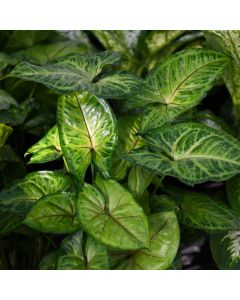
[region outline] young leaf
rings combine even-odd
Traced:
[[[151,105],[143,119],[143,123],[141,127],[141,131],[144,132],[153,128],[161,127],[165,123],[171,121],[179,115],[192,107],[197,105],[211,88],[216,80],[223,72],[225,68],[230,61],[228,57],[220,53],[214,51],[203,49],[192,49],[188,50],[182,51],[163,60],[147,77],[145,87],[142,89],[140,94],[131,99],[130,106],[143,107],[147,105]]]
[[[130,171],[128,177],[128,187],[133,196],[137,198],[140,198],[144,192],[151,182],[153,178],[155,175],[154,173],[147,170],[139,167],[137,166],[133,166]]]
[[[22,213],[26,213],[36,201],[47,195],[52,194],[58,193],[64,191],[70,191],[73,187],[73,183],[70,177],[57,173],[50,171],[40,171],[38,172],[30,173],[22,179],[15,181],[9,188],[3,189],[0,193],[0,209],[4,212]]]
[[[238,215],[240,215],[240,176],[235,176],[226,182],[226,188],[227,192],[228,200],[231,206]]]
[[[4,124],[1,124],[0,122],[0,148],[3,147],[3,146],[11,133],[12,133],[13,129],[10,127]]]
[[[97,187],[87,184],[85,184],[83,190],[78,195],[77,201],[78,215],[80,222],[85,230],[96,239],[107,246],[113,248],[126,250],[144,248],[148,247],[149,239],[148,222],[141,207],[135,201],[130,193],[119,184],[113,180],[103,180],[98,177],[96,181]]]
[[[211,235],[210,238],[210,243],[212,256],[217,265],[218,265],[219,269],[226,270],[239,270],[240,268],[240,232],[238,231],[231,231],[227,233]]]
[[[117,143],[117,133],[115,123],[115,118],[109,105],[102,99],[100,99],[88,92],[83,93],[76,94],[69,96],[63,96],[59,99],[58,106],[58,111],[57,115],[60,143],[63,153],[71,172],[76,175],[76,176],[81,184],[83,182],[86,170],[92,161],[105,178],[109,176],[109,171],[111,167],[111,159]]]
[[[25,219],[23,223],[32,228],[36,230],[48,233],[60,234],[69,233],[73,232],[80,229],[80,225],[76,217],[75,200],[76,199],[75,194],[71,193],[61,193],[59,194],[54,194],[45,196],[33,204]]]
[[[127,73],[117,73],[103,77],[102,79],[97,79],[105,66],[115,64],[120,62],[120,56],[116,53],[106,51],[90,56],[77,54],[73,54],[59,58],[44,66],[38,66],[26,62],[22,62],[15,67],[11,73],[10,76],[41,83],[58,93],[64,94],[76,91],[82,91],[87,90],[101,97],[114,99],[117,98],[124,98],[136,93],[140,89],[143,82],[142,79]]]
[[[182,223],[188,226],[209,232],[215,232],[233,230],[237,230],[240,225],[240,219],[233,210],[226,205],[220,201],[216,201],[211,199],[208,195],[186,191],[187,192],[181,192],[177,198],[177,201],[180,207],[179,218]]]
[[[59,139],[58,128],[56,124],[53,128],[51,128],[41,140],[31,147],[29,148],[25,154],[25,156],[29,155],[33,155],[28,163],[28,164],[37,163],[42,163],[47,162],[58,159],[62,157],[62,153]]]
[[[5,110],[9,108],[11,106],[17,106],[18,104],[14,98],[5,91],[1,89],[0,90],[0,110]]]
[[[108,260],[107,249],[89,236],[84,240],[82,231],[80,231],[64,239],[60,247],[58,261],[57,265],[57,269],[64,270],[101,270],[108,269]]]
[[[113,160],[112,177],[116,180],[121,180],[125,178],[127,170],[131,167],[131,163],[123,159],[123,156],[129,153],[131,150],[136,149],[144,145],[144,142],[141,136],[135,134],[138,132],[141,122],[141,116],[124,116],[119,118],[117,122],[118,124],[119,135],[118,145],[116,151],[116,155],[114,155]]]
[[[161,270],[166,269],[170,266],[176,255],[179,246],[180,238],[179,226],[177,218],[175,212],[163,212],[154,214],[149,217],[150,233],[150,245],[148,250],[139,250],[132,254],[130,258],[126,259],[115,268],[119,269],[152,270]]]
[[[161,127],[161,130],[153,130],[146,135],[144,137],[153,152],[139,149],[134,151],[126,156],[126,159],[138,165],[154,171],[161,175],[174,176],[184,183],[192,185],[210,180],[217,181],[222,181],[228,179],[236,174],[240,173],[240,144],[235,138],[224,132],[210,128],[203,124],[195,123],[183,123],[172,126]]]

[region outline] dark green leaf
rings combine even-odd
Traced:
[[[239,216],[240,214],[240,176],[235,176],[226,182],[226,186],[227,192],[228,200],[231,206]]]
[[[71,193],[62,193],[60,194],[54,194],[45,196],[33,204],[23,223],[34,229],[40,231],[50,233],[60,234],[73,232],[81,228],[76,217],[75,201],[76,199],[75,194]]]
[[[114,99],[117,98],[125,98],[137,92],[141,87],[142,83],[142,79],[130,74],[124,73],[117,73],[97,79],[103,68],[109,65],[115,64],[120,62],[120,57],[117,53],[109,52],[104,52],[89,56],[77,54],[73,54],[59,58],[44,66],[39,66],[24,62],[17,65],[11,73],[10,76],[41,83],[52,89],[58,93],[66,94],[75,91],[82,91],[87,90],[101,97]]]
[[[180,221],[184,224],[188,226],[209,232],[215,232],[233,230],[237,230],[240,226],[240,220],[234,211],[225,204],[220,201],[216,201],[212,199],[208,195],[186,191],[179,194],[177,201],[181,209],[179,213]]]
[[[16,106],[18,105],[15,99],[5,91],[1,89],[0,90],[0,110],[4,110],[9,108],[11,106]]]
[[[57,265],[58,255],[58,251],[54,251],[56,252],[53,252],[45,256],[41,261],[39,265],[39,269],[42,270],[55,270]]]
[[[68,96],[63,96],[59,99],[58,108],[58,116],[57,114],[60,142],[63,153],[71,172],[76,175],[76,176],[81,184],[83,182],[86,170],[92,161],[105,178],[109,176],[109,171],[111,167],[111,159],[117,143],[117,133],[115,123],[115,118],[109,105],[102,99],[100,99],[88,92]]]
[[[84,229],[91,235],[102,243],[109,247],[123,250],[144,248],[148,247],[149,240],[149,236],[147,219],[143,212],[142,208],[137,204],[130,193],[119,184],[112,180],[103,180],[98,177],[96,183],[97,187],[85,183],[83,190],[78,195],[77,203],[79,219]]]
[[[163,127],[161,130],[153,130],[146,135],[145,139],[149,144],[153,152],[145,150],[136,150],[126,156],[126,159],[138,165],[154,171],[161,175],[173,176],[177,178],[181,181],[187,184],[192,185],[210,180],[217,181],[222,181],[234,176],[240,172],[240,144],[236,139],[224,132],[210,128],[203,124],[193,123],[192,122]]]

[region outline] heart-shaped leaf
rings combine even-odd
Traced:
[[[237,230],[240,225],[240,219],[235,212],[222,202],[211,199],[208,195],[186,191],[184,192],[178,193],[177,200],[180,208],[179,215],[180,221],[184,224],[190,227],[195,228],[209,232],[215,232],[233,230]]]
[[[97,242],[88,235],[85,239],[82,231],[80,231],[64,239],[60,247],[57,265],[57,269],[64,270],[101,270],[108,269],[108,260],[107,249],[102,245]]]
[[[15,181],[9,188],[3,189],[0,193],[0,209],[6,212],[21,213],[23,214],[27,212],[36,201],[47,195],[71,190],[73,187],[73,183],[71,178],[65,175],[64,175],[50,171],[40,171],[38,172],[30,173],[22,179]]]
[[[83,190],[78,195],[77,203],[79,219],[84,229],[97,240],[109,247],[113,248],[126,250],[144,248],[148,247],[149,239],[148,222],[143,210],[136,202],[130,193],[119,184],[113,180],[103,180],[98,177],[96,181],[97,187],[87,184],[85,184]]]
[[[43,66],[34,65],[27,62],[22,62],[15,67],[11,73],[10,76],[41,83],[58,93],[64,94],[73,92],[74,91],[82,91],[87,90],[101,97],[114,99],[119,98],[126,98],[140,90],[143,80],[140,78],[134,75],[126,73],[117,73],[105,76],[99,79],[100,74],[105,66],[115,64],[120,62],[120,55],[116,53],[106,51],[91,56],[76,54],[68,55],[55,60],[50,63]]]
[[[58,159],[62,157],[62,153],[59,139],[58,128],[56,124],[54,127],[50,129],[42,139],[34,145],[28,149],[25,155],[33,155],[28,163],[28,164],[37,163],[42,163],[47,162]]]
[[[153,130],[144,136],[150,147],[152,152],[145,150],[136,150],[126,156],[126,159],[138,165],[154,171],[161,175],[173,176],[185,183],[191,185],[204,182],[208,180],[221,181],[228,179],[239,173],[240,173],[240,144],[235,138],[224,132],[210,128],[203,124],[189,122],[170,126],[162,127],[161,130]]]
[[[111,110],[110,106],[102,99],[100,99],[88,92],[83,93],[76,94],[69,96],[63,96],[59,99],[58,106],[58,113],[57,115],[60,141],[61,147],[69,168],[72,173],[76,175],[76,176],[81,184],[83,182],[86,170],[92,161],[105,178],[109,176],[109,171],[111,167],[111,159],[117,143],[117,134],[114,115]]]
[[[172,121],[176,117],[190,108],[197,105],[211,88],[216,80],[223,72],[225,68],[230,61],[228,57],[220,53],[214,51],[203,49],[191,49],[180,52],[165,59],[147,76],[145,85],[140,94],[133,97],[129,103],[132,107],[144,107],[150,105],[143,119],[141,127],[141,133],[154,128],[161,127],[164,123]]]
[[[49,233],[62,234],[76,231],[76,230],[80,229],[80,225],[76,217],[76,213],[75,202],[76,198],[75,194],[71,193],[62,193],[49,195],[43,197],[35,203],[32,206],[25,219],[23,223],[36,230]]]
[[[126,259],[115,268],[119,269],[152,270],[159,270],[166,269],[170,266],[176,255],[179,246],[180,238],[179,226],[177,218],[175,212],[163,212],[154,214],[149,217],[150,233],[150,245],[148,250],[139,250],[134,253],[127,255],[131,257]]]

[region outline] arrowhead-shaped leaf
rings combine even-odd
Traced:
[[[151,270],[158,270],[167,269],[175,258],[179,246],[180,238],[179,226],[177,218],[175,212],[163,212],[154,214],[149,217],[150,233],[150,245],[148,250],[140,250],[132,254],[130,258],[126,259],[116,267],[120,269]]]
[[[145,85],[140,94],[133,97],[129,103],[132,107],[148,107],[141,126],[141,131],[144,132],[153,128],[161,127],[165,123],[171,121],[179,115],[192,107],[197,105],[211,88],[222,73],[229,62],[229,58],[222,54],[214,51],[203,49],[193,49],[180,52],[165,59],[147,76]]]
[[[50,129],[42,139],[34,145],[28,149],[25,155],[33,155],[28,163],[28,164],[37,163],[42,163],[47,162],[58,159],[58,158],[62,157],[62,153],[59,139],[58,128],[56,124],[54,127]]]
[[[15,181],[9,188],[3,189],[0,193],[0,209],[6,212],[21,213],[23,214],[27,212],[36,201],[47,195],[71,190],[73,187],[73,183],[70,177],[57,173],[50,171],[40,171],[38,172],[30,173],[22,179]]]
[[[97,242],[88,235],[85,239],[82,231],[80,231],[64,239],[60,247],[58,261],[57,265],[57,269],[66,270],[101,270],[108,269],[108,260],[107,249],[102,245]]]
[[[10,75],[10,76],[41,83],[58,93],[65,94],[75,91],[82,91],[87,90],[101,97],[115,99],[128,97],[140,90],[143,80],[140,78],[134,75],[126,73],[116,73],[112,75],[110,74],[99,79],[100,74],[105,66],[115,64],[120,62],[120,55],[116,53],[108,51],[89,56],[77,54],[73,54],[59,58],[44,66],[39,66],[31,64],[27,62],[22,62],[14,68]]]
[[[154,171],[161,175],[173,176],[177,178],[181,181],[187,184],[192,185],[210,180],[217,181],[222,181],[234,176],[240,172],[240,143],[234,138],[225,132],[213,129],[202,124],[189,122],[170,126],[162,127],[161,130],[153,130],[146,135],[145,138],[151,148],[152,152],[140,149],[134,151],[126,156],[126,159],[138,165]]]
[[[62,234],[76,231],[76,230],[80,229],[80,225],[76,217],[76,212],[75,203],[76,197],[74,193],[61,193],[59,194],[54,194],[45,196],[33,204],[23,223],[34,229],[40,231],[49,233]]]
[[[98,177],[96,183],[97,187],[85,183],[83,190],[78,195],[77,203],[79,219],[84,229],[91,235],[102,243],[112,248],[127,250],[132,249],[136,249],[148,247],[149,239],[148,222],[141,207],[135,201],[130,193],[119,184],[113,180],[103,180]]]
[[[78,178],[79,182],[83,182],[86,170],[90,164],[92,162],[105,177],[109,177],[109,171],[111,167],[111,159],[117,143],[117,134],[114,115],[111,110],[110,106],[102,99],[100,99],[88,92],[76,94],[69,96],[63,96],[59,99],[58,108],[58,116],[57,114],[60,142],[63,153],[71,172]]]
[[[179,213],[180,221],[184,224],[188,226],[209,232],[215,232],[233,230],[237,230],[240,226],[240,219],[235,212],[222,202],[211,199],[208,195],[186,191],[178,194],[177,201],[181,209]]]

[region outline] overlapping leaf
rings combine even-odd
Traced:
[[[73,232],[80,229],[80,225],[76,217],[76,210],[75,205],[76,201],[76,197],[74,193],[60,193],[58,194],[53,194],[41,197],[42,198],[33,204],[24,221],[24,224],[39,231],[50,233],[61,234]]]
[[[92,162],[106,178],[109,176],[109,171],[111,167],[111,159],[117,143],[117,133],[115,123],[115,118],[108,104],[102,99],[96,97],[88,92],[76,94],[69,96],[63,96],[59,99],[57,119],[58,119],[58,123],[60,143],[63,153],[71,172],[76,175],[76,176],[81,184],[83,181],[86,170],[91,163]]]
[[[108,260],[107,249],[102,245],[97,242],[92,238],[88,236],[84,239],[83,233],[84,232],[80,231],[64,239],[60,247],[58,259],[57,264],[57,269],[64,270],[95,270],[108,269]]]
[[[1,89],[0,90],[0,110],[4,110],[7,109],[11,106],[17,106],[17,103],[15,99],[5,91]]]
[[[146,131],[153,128],[161,127],[164,123],[172,121],[176,117],[190,108],[197,105],[211,88],[216,80],[223,72],[229,61],[228,57],[220,53],[214,51],[203,49],[193,49],[180,52],[165,59],[147,76],[145,86],[141,93],[132,98],[129,104],[132,107],[143,107],[147,106],[147,112],[143,120],[141,127],[141,131]]]
[[[198,193],[188,192],[183,192],[178,195],[177,201],[181,209],[179,213],[180,221],[184,224],[191,227],[207,231],[208,232],[218,232],[232,230],[237,230],[240,225],[240,219],[235,212],[231,209],[225,204],[220,201],[216,201],[212,199],[207,195]]]
[[[218,181],[222,181],[234,176],[240,172],[240,144],[236,139],[224,132],[210,128],[205,125],[191,122],[164,127],[160,130],[153,130],[146,135],[145,139],[148,143],[152,151],[144,150],[136,150],[126,156],[126,159],[138,165],[154,171],[161,175],[173,176],[177,178],[181,181],[187,184],[192,185],[209,180]]]
[[[119,184],[113,180],[103,180],[98,177],[96,182],[97,188],[85,183],[83,190],[78,195],[77,203],[79,219],[84,229],[91,235],[102,243],[112,248],[127,250],[132,249],[147,248],[149,241],[149,235],[147,219],[142,209],[135,201],[130,193]]]
[[[4,145],[7,139],[13,130],[12,129],[12,128],[4,124],[1,124],[0,122],[0,148]]]
[[[58,93],[64,94],[76,91],[82,91],[87,90],[101,97],[114,99],[128,97],[140,90],[143,80],[129,73],[118,73],[110,74],[99,79],[100,74],[105,66],[112,65],[120,62],[120,57],[117,53],[105,51],[91,56],[77,54],[73,54],[59,58],[44,66],[39,66],[31,64],[27,62],[23,62],[16,66],[10,76],[41,83]]]
[[[58,128],[56,124],[54,127],[49,130],[43,138],[34,145],[28,149],[24,156],[31,155],[31,160],[30,158],[29,164],[36,163],[42,163],[47,162],[58,159],[62,157],[62,153],[59,139]]]
[[[228,199],[229,202],[231,206],[239,216],[240,214],[240,177],[239,175],[232,178],[226,182],[226,188]]]
[[[0,207],[1,211],[10,213],[18,213],[25,214],[31,207],[36,201],[47,195],[58,193],[64,191],[70,191],[73,187],[73,183],[70,177],[57,173],[50,171],[40,171],[38,172],[30,173],[22,179],[15,181],[9,188],[3,189],[0,193]]]
[[[175,212],[163,212],[154,214],[149,217],[150,231],[150,244],[149,249],[145,250],[141,250],[137,251],[131,255],[127,255],[131,258],[127,258],[115,268],[118,269],[153,270],[158,270],[167,269],[170,265],[175,257],[179,246],[180,235],[178,221]]]

